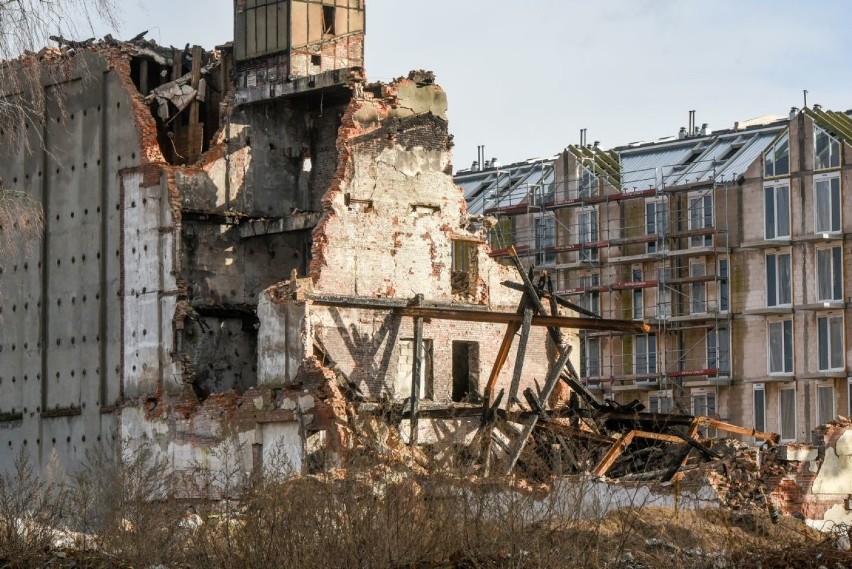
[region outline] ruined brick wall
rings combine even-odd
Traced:
[[[431,75],[413,75],[389,85],[367,87],[344,114],[338,148],[342,158],[331,188],[324,198],[325,212],[315,232],[311,273],[314,294],[395,299],[410,299],[422,293],[426,301],[481,305],[493,310],[515,311],[521,295],[499,284],[505,280],[517,280],[516,274],[491,259],[481,234],[469,232],[463,196],[449,174],[451,140],[447,133],[445,93],[432,83]],[[410,376],[408,353],[413,335],[411,319],[393,316],[389,311],[311,306],[308,314],[313,335],[334,362],[370,398],[408,395]],[[472,342],[478,347],[478,360],[471,371],[481,392],[506,326],[500,325],[432,320],[423,325],[427,348],[428,398],[447,403],[453,392],[453,342]],[[543,328],[533,332],[525,363],[525,383],[544,380],[548,365]],[[465,241],[472,250],[473,286],[461,293],[453,289],[454,241]],[[498,387],[508,387],[514,363],[514,352],[504,367]]]

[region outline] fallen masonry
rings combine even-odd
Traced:
[[[509,267],[493,260],[485,240],[486,220],[469,217],[462,194],[453,181],[446,95],[429,71],[415,71],[390,83],[370,83],[364,78],[362,29],[313,43],[285,76],[240,60],[232,43],[214,50],[164,48],[144,39],[70,43],[8,63],[18,72],[37,67],[42,113],[23,116],[2,134],[0,177],[43,205],[46,225],[41,241],[3,257],[0,270],[3,325],[0,329],[0,463],[8,467],[24,448],[44,471],[53,459],[72,472],[85,463],[88,452],[115,438],[131,443],[128,452],[146,448],[178,474],[223,470],[232,459],[242,472],[262,472],[281,458],[297,473],[314,474],[385,462],[420,472],[452,472],[479,479],[511,479],[523,484],[594,478],[623,487],[651,489],[676,505],[683,489],[707,503],[800,515],[819,527],[849,522],[852,446],[848,423],[828,424],[814,447],[778,445],[778,437],[708,417],[645,412],[641,404],[599,400],[578,378],[580,329],[648,333],[644,322],[601,319],[555,294],[548,273],[524,267],[511,249]],[[206,497],[221,498],[227,491],[215,485],[205,487]]]

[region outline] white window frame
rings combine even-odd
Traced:
[[[649,407],[648,411],[651,413],[671,413],[674,408],[673,394],[671,390],[660,390],[662,391],[652,392],[649,395]]]
[[[772,146],[764,152],[764,178],[774,178],[784,176],[788,176],[790,171],[789,146],[789,133],[785,133],[782,137],[777,140]],[[778,162],[778,153],[783,149],[781,156],[786,154],[787,158],[786,163],[786,171],[780,172],[776,172],[776,166]],[[771,155],[771,160],[766,159]]]
[[[647,236],[654,235],[658,238],[653,242],[646,243],[646,253],[652,253],[659,252],[667,250],[667,245],[665,240],[665,236],[668,231],[668,200],[665,198],[653,198],[645,200],[645,232]],[[651,207],[653,210],[653,233],[651,230],[651,223],[649,223]]]
[[[579,163],[578,165],[578,176],[577,180],[578,194],[578,198],[584,198],[596,196],[599,188],[599,176],[592,171],[592,169]]]
[[[705,191],[693,193],[688,197],[688,226],[689,230],[705,229],[714,227],[715,218],[714,213],[713,195],[709,189]],[[700,235],[690,237],[690,247],[712,247],[713,235]],[[709,217],[707,211],[709,208]]]
[[[722,377],[726,377],[730,375],[731,371],[730,344],[730,329],[726,326],[719,326],[708,331],[705,337],[705,343],[706,369],[718,369],[718,375]],[[720,366],[720,362],[724,362],[726,367]]]
[[[672,299],[671,290],[667,285],[660,283],[657,287],[657,313],[656,318],[662,320],[671,318],[672,314]]]
[[[581,208],[578,213],[578,243],[582,245],[599,241],[599,219],[597,206]],[[597,247],[578,250],[578,257],[580,261],[596,261],[600,255]]]
[[[631,293],[632,301],[632,310],[631,317],[635,320],[642,320],[644,317],[644,289],[636,287],[632,289]],[[631,267],[631,282],[642,282],[644,273],[641,265],[635,265]]]
[[[707,313],[708,302],[707,301],[707,281],[691,283],[690,288],[690,295],[689,299],[690,309],[690,314],[703,314]],[[689,265],[689,273],[690,277],[707,277],[707,271],[706,263],[703,260],[699,262],[691,262]]]
[[[718,277],[717,284],[718,306],[719,312],[726,313],[730,310],[730,261],[728,257],[720,257],[718,261],[717,272]]]
[[[817,314],[817,362],[819,371],[833,371],[840,370],[845,368],[845,347],[844,328],[845,324],[843,314],[832,312]],[[839,332],[840,338],[838,339],[837,354],[832,348],[835,339],[832,330],[832,321],[839,321]],[[823,343],[825,344],[827,359],[826,365],[824,367],[822,360]],[[835,356],[839,357],[839,361],[834,359]]]
[[[763,204],[764,214],[764,238],[767,240],[789,240],[791,235],[791,214],[790,185],[789,181],[778,181],[768,182],[764,184]],[[774,232],[770,235],[767,222],[769,214],[767,210],[767,193],[772,191],[773,217]],[[783,232],[779,230],[778,203],[783,203],[786,209],[787,217],[787,222]],[[779,192],[782,188],[786,191],[786,202],[782,199],[779,200]]]
[[[814,171],[835,169],[840,167],[841,158],[840,160],[841,145],[839,140],[824,129],[814,124]],[[818,155],[817,146],[821,136],[827,137],[829,153],[828,158],[828,165],[822,165],[818,164]]]
[[[781,441],[792,441],[796,440],[798,416],[798,404],[796,383],[782,385],[779,390],[778,403],[778,430],[781,437]],[[792,390],[793,394],[793,437],[784,437],[783,404],[783,392]]]
[[[633,335],[633,364],[634,375],[651,375],[657,373],[657,339],[655,333],[648,333],[650,334]],[[644,361],[640,362],[638,346],[640,338],[642,338],[645,346]],[[654,341],[654,350],[649,350],[649,344],[652,337]],[[640,363],[643,370],[640,373]],[[653,367],[652,365],[652,354],[653,356]]]
[[[817,424],[822,425],[833,419],[837,416],[835,386],[831,383],[822,383],[824,384],[816,383],[815,394]],[[831,389],[831,397],[830,414],[827,418],[822,416],[820,401],[820,389]]]
[[[773,250],[766,252],[765,257],[766,307],[787,307],[792,306],[793,300],[792,250],[787,249],[785,250]],[[774,291],[774,303],[771,302],[770,287],[770,257],[772,257],[775,268],[774,271],[775,290]],[[783,279],[782,264],[781,257],[787,257],[788,278]],[[782,292],[786,292],[789,298],[787,302],[782,301]],[[782,282],[786,282],[786,291],[782,288]]]
[[[771,376],[787,376],[792,375],[795,369],[795,351],[794,349],[795,333],[792,319],[788,318],[767,321],[767,335],[766,339],[767,345],[766,353],[767,361],[767,373]],[[781,336],[781,370],[772,370],[772,339],[773,327],[780,326]],[[790,335],[789,342],[789,346],[785,344],[785,323],[789,323]],[[789,350],[790,370],[786,369],[788,350]]]
[[[600,293],[597,291],[586,291],[586,289],[600,285],[600,273],[591,273],[589,274],[580,276],[580,286],[584,291],[580,299],[580,306],[596,314],[600,315]]]
[[[583,339],[584,357],[584,369],[585,373],[584,378],[589,378],[596,379],[602,376],[601,337],[588,337]],[[597,374],[590,373],[591,365],[589,363],[596,359],[597,361]],[[597,356],[595,359],[592,354],[593,350],[597,352]],[[590,342],[592,348],[590,350]]]
[[[843,226],[842,211],[842,184],[839,173],[835,173],[815,174],[813,178],[813,194],[814,230],[815,234],[836,234],[841,232]],[[828,200],[828,225],[820,225],[819,206],[819,196],[825,191],[819,189],[825,184],[827,184]],[[836,222],[836,227],[834,226],[835,222],[834,216],[835,212],[837,217]],[[835,196],[837,203],[834,203]]]
[[[547,252],[547,249],[554,247],[556,242],[556,219],[552,216],[541,215],[534,219],[535,242],[537,257],[537,265],[553,265],[556,261],[556,252]]]
[[[711,417],[718,415],[718,398],[715,391],[707,389],[693,389],[690,395],[690,404],[693,415],[698,416],[704,416]],[[700,410],[696,404],[696,400],[703,398],[704,400],[704,413],[699,413]],[[709,403],[712,397],[712,407]]]
[[[843,272],[843,250],[842,245],[827,245],[815,247],[815,272],[817,302],[823,302],[842,301],[844,293]],[[824,275],[821,269],[820,257],[827,253],[828,254],[829,266],[829,275]],[[821,293],[826,286],[831,290],[831,294],[827,297]],[[828,282],[823,281],[827,276]],[[839,283],[835,282],[839,277]],[[838,254],[835,250],[839,253],[839,259],[837,258]]]
[[[760,432],[767,432],[766,421],[766,405],[767,399],[765,385],[764,383],[754,383],[752,391],[752,409],[753,407],[752,419],[753,429]],[[762,406],[762,420],[761,424],[758,424],[757,417],[757,404],[756,395],[759,391],[762,395],[761,408]]]

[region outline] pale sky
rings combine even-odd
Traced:
[[[530,158],[552,156],[579,139],[579,129],[588,128],[588,142],[598,140],[607,148],[639,140],[649,141],[674,134],[687,123],[689,109],[697,110],[697,124],[709,122],[711,129],[731,128],[735,121],[770,114],[787,115],[791,106],[802,107],[802,89],[809,90],[808,101],[837,111],[852,108],[852,75],[848,61],[852,46],[852,10],[845,0],[466,0],[367,0],[367,75],[370,80],[387,80],[415,69],[432,69],[449,96],[450,131],[455,135],[455,168],[468,168],[480,143],[486,145],[486,154],[505,164]],[[128,38],[145,29],[162,45],[198,43],[208,48],[232,39],[232,0],[142,0],[119,0],[125,7],[124,27],[117,37]]]

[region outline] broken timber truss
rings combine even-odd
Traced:
[[[644,407],[638,400],[626,405],[608,399],[602,402],[582,383],[570,359],[572,347],[563,342],[561,328],[646,333],[651,332],[651,326],[644,322],[605,319],[556,295],[549,276],[545,271],[534,285],[532,272],[525,271],[514,249],[509,247],[509,256],[523,282],[503,282],[504,286],[524,293],[515,314],[454,305],[425,304],[421,294],[410,302],[382,299],[311,295],[312,302],[320,305],[392,310],[397,315],[414,318],[414,334],[411,397],[398,417],[410,419],[410,445],[418,444],[418,417],[443,418],[480,417],[480,426],[467,453],[476,457],[485,475],[492,473],[508,476],[521,467],[528,474],[546,472],[558,475],[584,472],[599,476],[623,477],[641,480],[671,480],[695,453],[701,461],[719,458],[701,435],[701,429],[711,429],[762,440],[774,445],[780,439],[777,434],[760,432],[707,417],[643,412]],[[420,377],[423,364],[423,323],[425,319],[436,319],[506,324],[506,330],[485,387],[482,408],[420,409]],[[523,376],[523,368],[532,326],[545,326],[557,356],[542,386],[535,393],[530,387],[521,392],[528,408],[522,404],[518,394]],[[495,386],[517,335],[518,344],[508,397],[504,390],[494,395]],[[565,382],[572,392],[568,405],[550,406],[549,401],[559,381]],[[558,306],[570,309],[583,317],[560,316]]]

